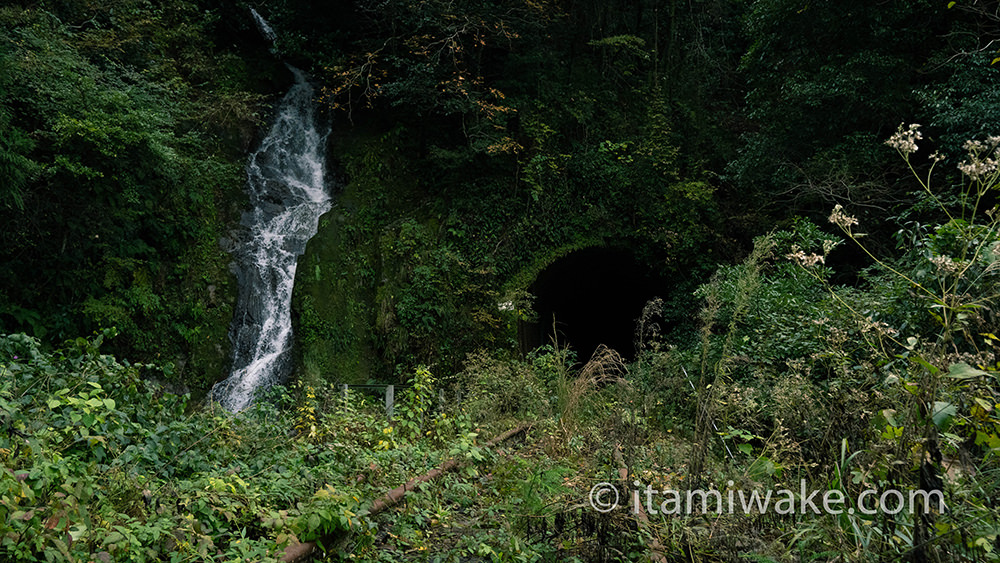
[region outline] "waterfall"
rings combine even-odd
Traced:
[[[272,43],[276,40],[277,36],[269,24],[255,9],[251,8],[250,11],[260,32]]]
[[[242,221],[248,232],[247,240],[236,250],[236,271],[239,287],[239,295],[230,335],[233,344],[232,369],[229,377],[213,386],[212,397],[233,413],[244,409],[253,401],[255,392],[281,381],[292,369],[290,354],[293,341],[290,312],[291,299],[297,260],[316,231],[319,217],[332,206],[326,189],[325,166],[325,147],[329,129],[317,119],[312,88],[301,71],[288,65],[296,81],[278,105],[274,122],[259,148],[250,156],[247,166],[247,186],[253,209],[244,214]],[[263,31],[270,30],[265,21],[254,13]]]

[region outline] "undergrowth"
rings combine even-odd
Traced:
[[[438,374],[426,366],[416,366],[390,420],[381,402],[322,383],[278,387],[237,416],[154,386],[160,367],[120,361],[98,350],[111,331],[45,352],[36,339],[19,334],[0,336],[0,559],[11,561],[274,561],[299,542],[317,541],[327,560],[399,561],[783,561],[996,561],[1000,556],[1000,521],[997,510],[1000,440],[996,304],[1000,279],[1000,226],[994,212],[980,209],[999,181],[994,155],[1000,139],[966,145],[970,158],[959,167],[967,181],[946,206],[928,179],[920,181],[929,205],[938,204],[945,222],[900,233],[901,255],[886,258],[864,248],[857,221],[838,206],[830,217],[843,238],[805,221],[759,238],[745,262],[724,267],[696,293],[703,303],[699,336],[672,343],[656,324],[662,301],[648,304],[635,333],[639,357],[631,365],[605,346],[584,360],[557,342],[519,358],[498,350],[471,354],[458,373]],[[874,264],[850,287],[835,285],[825,259],[843,243],[858,244]],[[393,488],[443,465],[453,470],[410,491],[403,501],[383,511],[371,508]],[[911,128],[893,138],[905,158],[919,131]],[[519,437],[487,448],[488,438],[522,427]],[[597,486],[617,486],[613,496],[594,495]]]

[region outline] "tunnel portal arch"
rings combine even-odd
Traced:
[[[587,361],[599,344],[604,344],[620,353],[626,360],[633,360],[635,355],[634,337],[636,325],[646,303],[656,297],[663,297],[670,289],[669,280],[647,265],[641,263],[629,249],[615,247],[591,247],[575,251],[554,261],[540,272],[528,289],[535,299],[533,305],[535,320],[520,322],[518,329],[521,352],[525,353],[538,347],[552,342],[553,326],[557,332],[560,345],[567,344],[577,352],[577,360]]]

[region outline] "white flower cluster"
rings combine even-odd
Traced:
[[[894,332],[888,324],[881,321],[874,321],[871,316],[867,316],[864,318],[859,320],[860,327],[862,332],[865,333],[873,332],[885,336],[889,336]]]
[[[997,164],[996,159],[989,159],[982,161],[967,161],[957,165],[960,171],[974,180],[977,180],[986,176],[996,170]]]
[[[793,245],[791,253],[785,255],[786,258],[799,264],[804,267],[812,267],[821,264],[825,264],[825,256],[813,253],[806,255],[797,245]]]
[[[853,225],[858,225],[859,223],[857,219],[844,213],[843,208],[840,204],[837,204],[829,217],[829,221],[839,226],[846,231]]]
[[[946,275],[957,273],[961,268],[961,264],[946,256],[940,255],[930,258],[929,260],[936,268],[937,272]]]
[[[916,152],[918,148],[916,142],[922,139],[922,134],[919,130],[920,124],[911,124],[905,129],[901,123],[896,133],[887,140],[886,144],[895,149],[903,155],[907,156],[912,153]]]
[[[1000,136],[992,136],[987,138],[986,142],[975,140],[966,141],[963,147],[968,153],[969,158],[958,165],[958,169],[967,176],[976,181],[983,180],[998,169],[998,160],[1000,160]]]

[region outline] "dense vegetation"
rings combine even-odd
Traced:
[[[1000,326],[1000,217],[995,213],[1000,182],[1000,25],[996,2],[923,0],[908,2],[741,0],[546,1],[212,2],[42,0],[6,4],[0,14],[0,342],[0,559],[15,561],[267,561],[304,542],[319,541],[329,559],[460,561],[651,560],[862,561],[993,561],[1000,558]],[[300,261],[294,299],[298,364],[294,378],[236,417],[199,398],[226,373],[235,284],[227,264],[241,231],[243,162],[288,79],[283,60],[309,70],[334,129],[329,150],[338,199]],[[517,333],[533,322],[531,283],[560,258],[597,247],[625,252],[661,279],[670,279],[637,319],[632,349],[582,354],[556,333],[548,346],[526,350]],[[853,499],[865,490],[942,490],[948,509],[914,513],[636,515],[592,510],[586,495],[601,481],[668,489],[818,489]],[[387,491],[452,459],[461,465],[378,515],[371,508]],[[375,398],[336,388],[341,381],[407,384],[390,422]],[[278,33],[273,50],[254,28],[251,6],[267,16]],[[486,448],[487,438],[529,424],[516,439]]]

